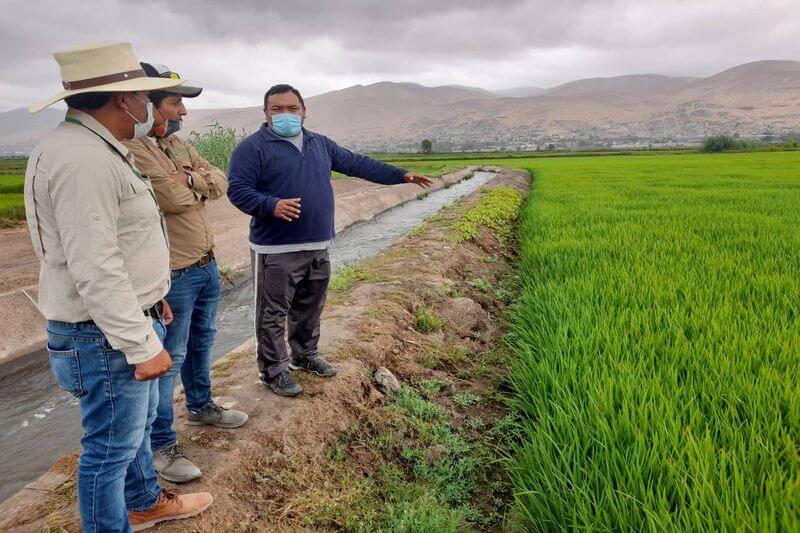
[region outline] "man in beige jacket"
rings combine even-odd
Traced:
[[[55,53],[65,90],[29,110],[35,113],[63,99],[69,107],[64,121],[51,133],[44,136],[29,157],[25,180],[25,208],[30,235],[41,266],[39,281],[39,306],[47,321],[49,363],[59,386],[78,399],[84,435],[77,476],[79,512],[83,531],[140,531],[164,520],[186,518],[204,510],[213,502],[209,493],[176,495],[160,489],[153,469],[149,435],[158,400],[157,379],[171,368],[170,354],[162,346],[165,324],[172,316],[162,301],[170,286],[168,246],[164,224],[149,182],[135,167],[130,152],[120,141],[147,134],[152,125],[153,115],[147,92],[177,86],[181,80],[154,80],[146,77],[128,42],[86,46]]]
[[[165,217],[170,240],[171,288],[166,297],[175,319],[168,325],[164,344],[172,358],[172,369],[159,379],[159,397],[158,412],[150,436],[154,468],[163,478],[176,483],[186,482],[199,478],[202,472],[183,453],[177,442],[173,424],[173,398],[176,375],[180,372],[185,392],[188,424],[197,425],[205,424],[225,428],[236,428],[246,423],[248,417],[245,413],[219,406],[212,400],[210,376],[211,352],[216,332],[215,323],[217,306],[220,298],[220,279],[213,247],[213,234],[206,211],[206,203],[226,196],[227,179],[224,173],[199,155],[194,148],[174,133],[180,128],[181,120],[186,113],[182,98],[196,98],[203,89],[183,85],[148,94],[154,105],[154,124],[146,137],[124,141],[131,152],[140,171],[151,180],[158,202]],[[142,68],[149,77],[164,79],[179,79],[178,75],[165,66],[142,63]]]

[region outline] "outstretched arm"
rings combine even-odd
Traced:
[[[332,169],[350,176],[356,177],[380,184],[389,185],[407,183],[414,183],[424,187],[430,187],[432,183],[428,178],[420,174],[412,173],[404,169],[383,163],[367,156],[355,153],[340,146],[330,139],[325,138],[331,155]]]

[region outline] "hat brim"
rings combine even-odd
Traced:
[[[166,89],[163,92],[180,95],[187,98],[194,98],[200,95],[203,89],[199,87],[186,85],[182,85]]]
[[[184,83],[184,80],[167,78],[140,77],[88,88],[79,90],[65,90],[51,97],[45,101],[31,106],[28,110],[29,114],[34,114],[70,96],[87,93],[108,92],[132,92],[162,90],[176,87]]]

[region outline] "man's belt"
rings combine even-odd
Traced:
[[[143,310],[144,315],[155,320],[163,317],[163,302],[159,301],[153,306],[147,309]]]
[[[195,266],[203,267],[207,266],[211,261],[215,259],[215,256],[213,250],[210,250],[203,255],[197,262],[186,268],[197,267]]]
[[[144,316],[154,319],[158,319],[163,317],[163,303],[164,302],[160,301],[148,309],[143,309]],[[98,325],[92,320],[78,322],[77,324],[82,325]]]

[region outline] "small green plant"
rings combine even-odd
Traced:
[[[444,409],[440,406],[424,399],[415,389],[408,387],[403,387],[394,394],[393,398],[398,408],[421,420],[430,422],[444,419],[446,415]]]
[[[387,503],[387,530],[396,533],[418,533],[422,532],[437,533],[457,533],[463,530],[462,524],[466,518],[464,511],[459,509],[452,509],[427,496],[421,496],[413,501],[403,501],[398,504]]]
[[[416,198],[418,199],[416,200],[422,200],[428,197],[428,193],[424,192],[423,193],[419,193]]]
[[[359,281],[386,281],[387,277],[367,271],[362,265],[350,265],[341,268],[333,275],[329,282],[328,289],[331,292],[341,292],[348,289]]]
[[[467,392],[458,394],[453,396],[453,401],[457,406],[462,407],[466,407],[477,404],[481,401],[481,397],[477,395],[472,393]]]
[[[423,396],[428,399],[432,399],[439,395],[444,390],[445,390],[451,386],[450,382],[445,380],[436,378],[436,379],[421,380],[418,384],[418,388]]]
[[[272,482],[271,478],[259,471],[254,471],[252,474],[253,481],[258,484],[264,484]]]
[[[232,267],[224,266],[220,266],[218,270],[221,279],[224,284],[226,282],[232,285],[235,285],[233,279],[235,272]]]
[[[507,305],[511,304],[519,294],[520,286],[520,275],[513,273],[504,277],[501,281],[495,293],[495,299],[500,303]]]
[[[464,295],[463,291],[454,281],[448,280],[438,287],[433,291],[434,296],[441,297],[445,297],[447,296],[456,298]]]
[[[235,147],[246,135],[245,131],[238,132],[233,128],[227,128],[215,123],[209,130],[201,134],[193,130],[189,135],[189,141],[200,154],[213,165],[227,172],[232,152]]]
[[[424,225],[422,225],[415,228],[408,233],[409,238],[410,237],[415,237],[423,235],[427,231],[427,227]]]
[[[432,348],[422,362],[426,368],[441,370],[456,370],[460,367],[464,366],[469,360],[469,351],[463,348],[456,346],[447,346],[441,345],[435,348]]]
[[[431,333],[442,328],[443,322],[431,309],[424,307],[414,310],[414,319],[413,328],[420,333]]]
[[[490,282],[488,282],[485,278],[479,277],[469,282],[469,285],[473,287],[477,291],[483,293],[487,293],[491,290],[492,286]]]

